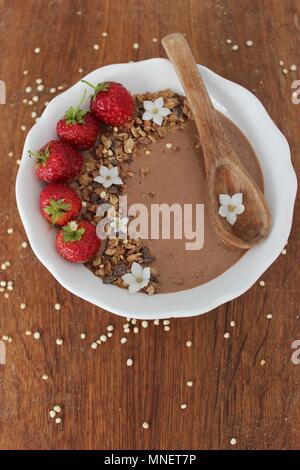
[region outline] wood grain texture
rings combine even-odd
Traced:
[[[32,124],[31,112],[36,107],[39,113],[51,95],[43,92],[38,104],[31,107],[22,103],[25,87],[42,77],[47,89],[63,84],[69,86],[80,78],[79,67],[86,73],[101,65],[164,56],[160,43],[151,40],[175,31],[186,33],[197,61],[253,91],[264,104],[276,124],[282,129],[290,144],[296,171],[300,172],[299,107],[291,103],[291,82],[299,76],[297,72],[282,75],[278,60],[283,60],[288,67],[295,62],[299,67],[300,23],[300,0],[151,0],[51,0],[0,0],[0,78],[7,84],[7,105],[0,105],[1,169],[0,173],[1,263],[9,259],[11,266],[0,274],[1,280],[14,280],[15,286],[8,299],[0,296],[0,334],[12,335],[13,341],[7,345],[7,365],[0,365],[0,449],[229,449],[232,436],[237,439],[236,449],[299,449],[300,423],[300,367],[291,363],[291,342],[300,338],[299,265],[300,242],[298,233],[300,226],[299,199],[296,205],[294,224],[286,255],[279,258],[263,277],[266,283],[264,288],[256,284],[242,297],[198,318],[172,320],[169,333],[151,323],[147,329],[140,328],[140,334],[129,333],[126,345],[120,345],[124,320],[92,306],[66,292],[51,276],[28,248],[20,247],[25,236],[15,205],[14,184],[25,135],[19,126]],[[95,351],[90,348],[91,343],[109,324],[115,325],[114,337]],[[49,410],[57,403],[63,406],[63,425],[57,425],[49,418]],[[41,340],[25,336],[25,330],[41,331]],[[228,37],[241,46],[235,53],[226,42]],[[131,369],[125,365],[128,357],[135,359]],[[65,338],[61,348],[54,342],[57,337]],[[252,49],[244,46],[247,39],[255,41]],[[148,430],[141,429],[143,420],[151,423]],[[53,308],[57,301],[63,306],[59,312]],[[184,345],[190,338],[194,344],[190,349]],[[194,387],[186,387],[186,380],[193,380]],[[47,382],[40,378],[45,372],[50,376]],[[140,49],[132,49],[133,42],[139,42]],[[187,410],[181,410],[180,403],[188,403]],[[82,341],[79,334],[87,332],[87,339]],[[25,311],[19,308],[21,301],[27,304]],[[14,234],[6,234],[9,227],[14,227]],[[230,331],[230,338],[224,339],[224,331]],[[41,54],[33,53],[36,46],[41,48]],[[107,39],[100,36],[103,31],[109,32]],[[95,42],[100,45],[99,51],[92,48]]]

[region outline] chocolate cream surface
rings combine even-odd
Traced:
[[[155,258],[150,267],[158,277],[160,284],[159,293],[168,293],[192,288],[205,283],[215,278],[227,270],[239,260],[245,251],[227,248],[220,242],[210,221],[208,210],[208,199],[203,156],[195,124],[189,119],[183,129],[169,130],[165,137],[141,150],[130,165],[130,171],[134,173],[134,177],[128,179],[127,186],[128,207],[135,203],[143,203],[150,210],[151,204],[180,204],[183,208],[183,204],[204,204],[204,243],[201,250],[186,250],[187,238],[179,239],[144,239],[143,243]],[[232,145],[245,167],[262,190],[263,180],[261,169],[254,152],[248,141],[238,128],[228,119],[219,112],[219,117]],[[171,228],[173,219],[171,217]]]

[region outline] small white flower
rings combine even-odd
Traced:
[[[112,185],[122,185],[123,183],[122,179],[119,176],[119,168],[117,167],[113,167],[109,169],[109,168],[105,166],[101,166],[99,172],[100,176],[95,176],[94,181],[99,183],[103,185],[105,188],[109,188]]]
[[[225,218],[232,226],[236,222],[237,216],[243,213],[245,209],[243,202],[243,193],[235,193],[232,197],[226,194],[219,194],[219,201],[221,205],[219,209],[219,215]]]
[[[137,292],[143,288],[149,283],[150,275],[150,268],[148,267],[143,269],[139,263],[133,262],[131,268],[131,273],[128,273],[122,276],[123,281],[128,285],[129,293],[132,294]]]
[[[125,235],[127,232],[127,226],[129,219],[126,217],[121,218],[119,217],[115,217],[110,224],[110,228],[112,229],[114,233],[118,233],[123,232]]]
[[[164,103],[164,101],[162,97],[160,97],[153,102],[151,101],[144,101],[143,103],[145,111],[143,114],[142,119],[145,120],[151,120],[158,125],[162,126],[163,118],[168,115],[172,112],[167,108],[163,107]]]

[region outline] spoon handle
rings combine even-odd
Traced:
[[[190,48],[186,40],[182,34],[176,33],[165,36],[162,40],[163,46],[177,74],[182,85],[194,118],[204,152],[206,172],[216,167],[218,162],[224,161],[224,155],[236,161],[236,157],[233,151],[221,124],[218,118],[203,81]]]
[[[262,192],[246,171],[232,147],[230,142],[219,120],[199,71],[188,43],[181,34],[175,33],[162,38],[162,43],[169,58],[175,69],[184,90],[191,109],[201,142],[205,162],[207,185],[209,196],[209,208],[213,224],[221,240],[228,245],[240,248],[246,249],[263,239],[267,236],[271,228],[271,216]],[[233,227],[219,215],[219,194],[230,194],[242,193],[246,210],[239,216],[238,223]]]

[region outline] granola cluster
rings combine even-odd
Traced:
[[[193,118],[185,98],[169,90],[156,93],[145,93],[134,96],[136,113],[135,118],[127,124],[121,127],[106,127],[102,129],[100,138],[94,149],[85,155],[84,169],[80,177],[72,185],[82,199],[84,208],[82,217],[96,224],[102,219],[96,215],[97,208],[104,203],[108,203],[112,205],[117,216],[119,208],[118,204],[120,195],[125,195],[127,191],[126,181],[134,176],[130,169],[130,163],[139,151],[147,151],[147,147],[165,136],[170,129],[184,127],[187,120]],[[106,284],[113,284],[122,288],[126,287],[122,278],[125,273],[130,272],[131,264],[135,261],[145,267],[155,260],[141,239],[135,240],[128,237],[126,240],[117,237],[113,239],[108,239],[106,243],[102,243],[102,253],[85,265]],[[150,121],[143,120],[144,106],[144,100],[154,101],[160,97],[164,98],[164,106],[172,112],[164,118],[162,127]],[[93,181],[102,165],[108,167],[118,167],[120,176],[125,183],[121,186],[112,185],[108,189]],[[152,266],[150,283],[142,290],[150,296],[159,291],[159,280],[154,268]]]

